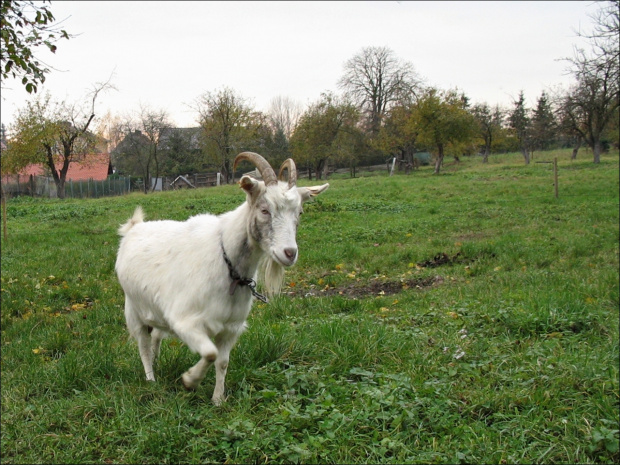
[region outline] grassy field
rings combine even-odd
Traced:
[[[446,165],[438,177],[427,166],[409,175],[378,173],[353,179],[335,174],[328,191],[306,206],[298,236],[300,260],[286,275],[283,295],[266,304],[254,303],[248,329],[232,352],[227,381],[228,403],[216,408],[209,400],[215,383],[212,370],[196,392],[186,392],[177,378],[198,359],[180,341],[165,339],[154,384],[146,382],[135,342],[128,337],[122,312],[123,296],[114,273],[118,226],[141,204],[150,219],[184,219],[202,212],[223,213],[244,201],[238,186],[88,200],[11,199],[8,203],[9,241],[2,240],[1,463],[619,463],[619,153],[604,155],[599,166],[588,160],[570,161],[568,151],[536,154],[535,162],[559,157],[559,199],[554,198],[552,164],[524,165],[519,154],[495,156],[484,166],[478,158]]]

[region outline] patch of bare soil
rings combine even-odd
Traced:
[[[373,296],[393,295],[407,289],[422,289],[441,284],[444,280],[441,276],[436,276],[432,277],[411,279],[402,281],[371,281],[367,283],[353,282],[343,286],[331,287],[327,286],[322,289],[313,288],[305,289],[297,289],[287,292],[288,295],[294,297],[314,297],[339,295],[351,298],[363,298]]]
[[[422,289],[441,284],[444,282],[444,278],[438,275],[431,277],[394,280],[380,279],[372,279],[363,283],[359,280],[333,287],[328,285],[323,288],[318,287],[314,285],[291,288],[284,293],[292,297],[310,297],[339,295],[351,298],[362,298],[372,296],[394,295],[408,289]],[[420,268],[433,268],[445,265],[464,263],[474,261],[465,259],[460,252],[453,255],[449,255],[441,251],[432,258],[416,264]]]
[[[459,263],[463,261],[461,258],[461,251],[452,256],[450,256],[445,253],[441,252],[436,255],[431,259],[418,263],[418,267],[432,268],[448,264]]]

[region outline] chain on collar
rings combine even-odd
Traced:
[[[221,246],[223,254],[224,261],[226,262],[232,282],[229,288],[229,294],[232,295],[235,293],[237,286],[248,286],[253,296],[264,303],[268,303],[267,297],[261,294],[256,291],[256,283],[254,279],[248,278],[242,278],[235,269],[232,264],[226,253],[222,241]]]

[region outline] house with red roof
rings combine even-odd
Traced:
[[[110,155],[107,153],[87,154],[83,160],[71,162],[66,177],[66,181],[84,181],[89,180],[102,181],[107,179],[108,175],[113,173],[111,164]],[[31,175],[36,176],[50,176],[48,166],[41,164],[29,165],[18,174],[28,177]],[[57,163],[56,168],[59,172],[62,167],[62,163]]]

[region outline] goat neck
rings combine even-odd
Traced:
[[[221,216],[221,225],[220,238],[222,246],[230,260],[235,270],[240,276],[254,279],[258,266],[260,260],[263,253],[258,245],[249,233],[247,221],[250,216],[251,207],[246,201],[236,209]]]

